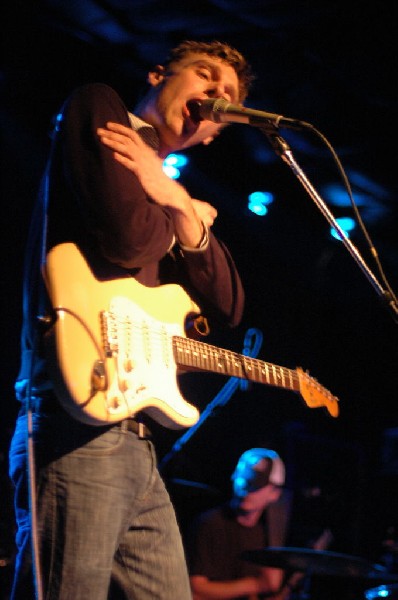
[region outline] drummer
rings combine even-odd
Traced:
[[[285,467],[283,461],[275,451],[264,448],[253,448],[241,454],[231,478],[233,489],[232,496],[228,503],[206,512],[199,516],[188,539],[187,550],[191,584],[194,600],[223,599],[253,599],[275,594],[282,588],[283,570],[259,566],[243,561],[240,557],[243,552],[271,545],[281,545],[284,541],[287,521],[287,517],[283,501],[283,490],[285,482]],[[280,506],[283,510],[271,511],[272,507]]]

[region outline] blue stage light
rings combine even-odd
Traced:
[[[268,211],[267,205],[271,204],[274,200],[273,194],[269,192],[258,191],[251,193],[248,197],[248,206],[249,210],[258,216],[264,216]]]
[[[177,179],[179,178],[181,174],[179,169],[171,165],[166,165],[168,164],[163,163],[163,167],[162,167],[165,174],[172,179]]]
[[[354,219],[350,217],[341,217],[336,219],[336,221],[345,234],[349,237],[349,232],[355,229],[356,223]],[[332,237],[340,241],[342,238],[338,232],[335,228],[331,227],[330,232]]]
[[[165,164],[180,168],[184,167],[188,162],[188,158],[184,155],[180,154],[170,154],[165,158],[164,162]]]
[[[249,210],[258,216],[264,216],[266,215],[268,211],[267,207],[262,204],[258,204],[252,203],[249,202],[248,206]]]
[[[270,192],[258,191],[254,191],[256,192],[250,193],[248,198],[250,203],[260,203],[266,205],[270,204],[274,201],[274,197],[272,193]]]
[[[181,173],[180,169],[184,167],[188,163],[188,159],[185,155],[175,154],[170,154],[163,160],[163,170],[169,177],[173,179],[177,179],[180,177]]]

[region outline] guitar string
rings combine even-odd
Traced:
[[[210,370],[217,373],[232,374],[227,369],[232,367],[234,375],[243,378],[242,372],[250,380],[261,382],[265,381],[271,385],[287,387],[295,391],[301,391],[301,386],[303,382],[319,391],[330,400],[337,400],[334,396],[313,378],[303,371],[299,373],[296,371],[242,355],[234,352],[178,335],[169,335],[165,326],[153,327],[153,323],[158,326],[158,321],[152,320],[139,324],[132,322],[129,315],[117,316],[118,324],[131,331],[139,334],[143,339],[143,345],[147,346],[159,355],[163,355],[163,360],[167,360],[170,353],[170,346],[180,357],[183,352],[183,365]]]

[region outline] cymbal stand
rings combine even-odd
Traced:
[[[310,592],[311,590],[311,582],[312,574],[311,569],[307,569],[302,575],[299,580],[294,586],[287,584],[291,589],[291,593],[289,596],[288,600],[311,600]]]

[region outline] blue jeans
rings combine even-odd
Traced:
[[[170,499],[157,469],[154,449],[151,440],[142,439],[125,428],[126,423],[107,428],[89,427],[69,418],[63,410],[51,414],[33,414],[33,419],[37,473],[37,517],[41,567],[44,591],[43,597],[47,600],[105,600],[109,598],[125,598],[129,600],[189,600],[191,594],[181,537]],[[27,489],[26,438],[27,416],[23,415],[18,418],[10,450],[10,475],[15,487],[15,508],[18,529],[16,539],[18,551],[16,562],[12,600],[33,600],[31,560],[30,522]]]

